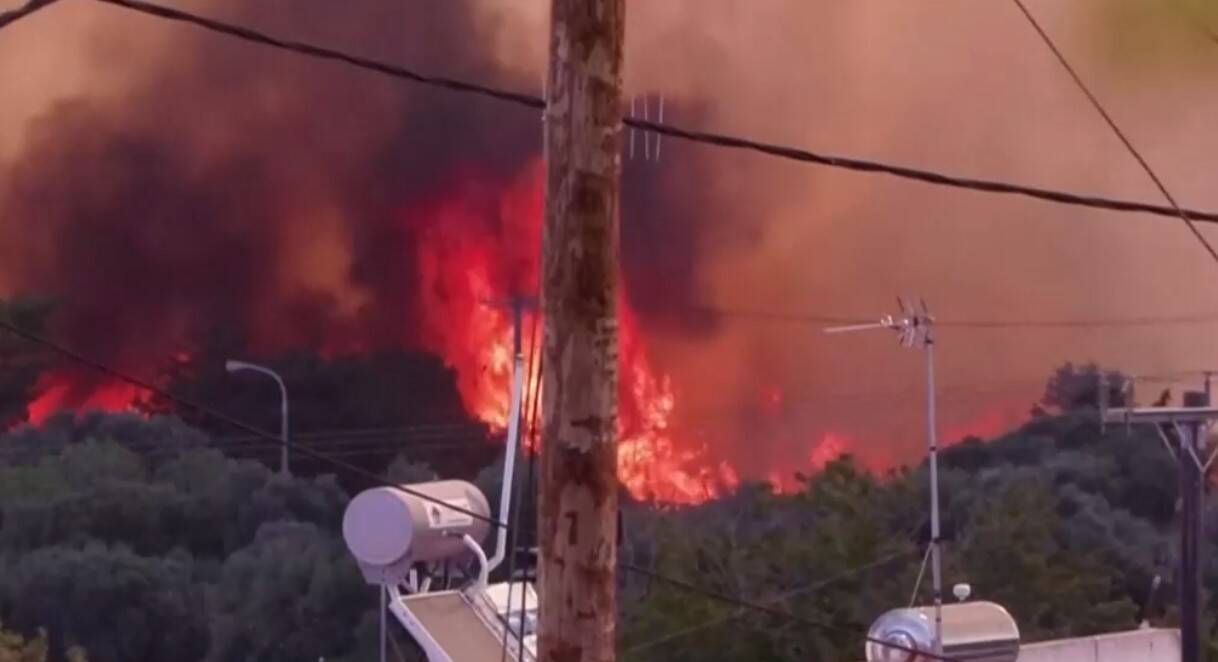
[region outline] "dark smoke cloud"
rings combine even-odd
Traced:
[[[540,150],[540,117],[533,111],[428,89],[87,3],[60,3],[5,35],[0,66],[6,113],[39,119],[20,128],[23,147],[14,147],[11,126],[0,126],[0,214],[0,289],[60,296],[59,332],[82,349],[137,366],[221,333],[269,348],[368,348],[411,341],[418,319],[415,242],[428,219],[410,215],[466,180],[481,232],[506,232],[492,190],[518,176]],[[887,313],[897,293],[925,295],[944,319],[1059,319],[1192,314],[1212,310],[1211,266],[1180,224],[1091,212],[791,164],[665,140],[661,162],[626,162],[622,226],[626,286],[657,364],[672,372],[682,411],[722,436],[714,453],[746,470],[762,444],[796,467],[825,433],[839,431],[878,454],[909,459],[921,453],[919,399],[833,399],[835,393],[895,392],[920,385],[916,358],[871,335],[829,341],[807,326],[731,322],[685,310],[686,303],[712,300],[730,307],[854,316]],[[687,126],[953,172],[1124,197],[1152,199],[1153,189],[1009,5],[958,1],[933,4],[808,3],[795,0],[672,0],[631,5],[628,87],[667,95],[667,118]],[[545,2],[447,1],[443,2],[184,0],[183,6],[266,30],[432,71],[536,92],[545,55]],[[1195,70],[1212,71],[1213,45],[1177,24],[1164,38],[1197,40],[1207,59],[1147,76],[1112,69],[1088,44],[1101,3],[1041,3],[1035,9],[1181,199],[1199,207],[1216,207],[1209,167],[1218,144],[1204,108],[1214,105]],[[943,384],[1007,384],[1008,389],[943,402],[944,427],[970,424],[995,410],[1023,412],[1053,366],[1072,358],[1151,373],[1194,367],[1217,350],[1210,328],[1175,327],[1104,332],[1005,333],[943,330]],[[746,410],[772,388],[790,393],[776,417],[791,443],[759,442]],[[78,98],[51,107],[68,90]]]
[[[636,135],[634,158],[624,158],[621,227],[622,259],[625,285],[632,307],[648,324],[649,330],[685,336],[704,336],[719,330],[722,321],[708,308],[715,303],[699,293],[705,289],[701,281],[708,263],[725,243],[743,252],[754,244],[761,231],[762,219],[743,207],[747,199],[726,194],[716,181],[718,171],[704,158],[709,148],[669,139],[660,142],[659,159],[647,160],[642,149],[642,135]],[[697,105],[667,101],[668,117],[678,116],[685,123],[706,124],[706,112]],[[623,140],[629,143],[629,130]]]
[[[51,108],[29,127],[24,146],[4,183],[4,271],[13,289],[55,294],[60,300],[58,327],[70,342],[88,352],[130,364],[166,354],[177,345],[220,330],[240,330],[252,344],[309,346],[335,334],[362,335],[365,342],[400,340],[409,327],[410,254],[398,251],[405,238],[397,210],[443,186],[459,167],[495,181],[517,170],[535,148],[537,126],[525,116],[464,97],[434,92],[180,28],[157,24],[144,29],[178,30],[174,45],[125,99],[109,104],[83,100]],[[288,13],[274,13],[262,3],[209,3],[208,13],[333,43],[336,39],[359,51],[457,75],[497,80],[493,63],[475,49],[474,28],[461,2],[426,3],[412,10],[411,20],[374,2],[360,8],[323,2],[301,2]],[[351,282],[370,292],[354,330],[341,330],[335,291],[306,286],[310,265],[289,253],[300,242],[347,242]],[[317,209],[339,217],[335,236],[307,237],[317,229],[306,216]]]
[[[417,279],[413,247],[427,219],[402,220],[405,212],[471,178],[485,185],[460,189],[482,213],[471,232],[498,232],[495,187],[513,179],[539,151],[541,124],[537,112],[426,88],[181,27],[130,17],[143,30],[173,30],[172,44],[118,100],[82,99],[57,105],[31,122],[2,194],[4,278],[14,290],[59,296],[58,330],[74,347],[139,368],[218,333],[241,337],[253,347],[374,347],[408,342],[418,321],[411,285]],[[476,20],[464,2],[420,3],[407,10],[389,3],[294,2],[289,13],[255,2],[213,1],[201,8],[209,15],[431,71],[526,90],[534,87],[518,74],[501,70],[493,53],[478,49],[495,31]],[[701,208],[712,196],[699,187],[697,153],[670,143],[663,163],[628,163],[623,235],[628,289],[644,316],[680,331],[706,330],[713,321],[673,310],[671,302],[696,299],[701,231],[713,221]],[[538,238],[520,237],[533,251]]]

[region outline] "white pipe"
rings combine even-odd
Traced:
[[[472,537],[468,534],[463,534],[462,541],[468,549],[473,552],[479,564],[480,570],[475,586],[481,591],[485,591],[488,583],[489,575],[488,561],[484,551]]]
[[[495,552],[493,556],[488,562],[488,572],[492,571],[502,563],[507,553],[507,524],[510,511],[512,490],[514,482],[514,468],[519,441],[519,425],[523,383],[523,354],[517,351],[514,361],[512,386],[508,418],[508,431],[505,451],[504,470],[502,480]]]

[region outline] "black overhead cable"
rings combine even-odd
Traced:
[[[1218,31],[1211,27],[1204,21],[1202,16],[1197,15],[1197,13],[1183,5],[1183,3],[1177,0],[1168,0],[1168,3],[1174,7],[1178,11],[1199,31],[1212,42],[1218,45]]]
[[[388,452],[419,453],[426,452],[431,453],[441,451],[463,452],[492,447],[483,439],[455,439],[438,442],[423,442],[416,444],[403,444],[391,441],[343,443],[338,441],[326,444],[301,444],[317,451],[374,454]],[[233,452],[251,452],[283,448],[281,443],[238,443],[223,445],[208,445],[200,447]],[[148,450],[155,450],[159,447],[154,444],[147,444]]]
[[[471,510],[453,505],[437,498],[388,480],[377,474],[345,461],[330,456],[292,441],[285,441],[279,436],[243,422],[221,412],[189,399],[177,396],[146,380],[133,376],[95,360],[40,335],[28,331],[1,318],[0,328],[16,336],[93,370],[153,394],[186,409],[220,422],[269,442],[287,446],[290,450],[344,469],[356,475],[369,479],[382,486],[393,488],[421,499],[488,523],[495,527],[506,526],[506,524]]]
[[[1045,44],[1112,131],[1152,181],[1177,215],[1206,250],[1214,261],[1218,264],[1218,252],[1198,229],[1191,217],[1191,212],[1182,209],[1159,177],[1091,91],[1047,33],[1026,6],[1022,0],[1012,0]]]
[[[532,382],[534,386],[531,396],[531,402],[528,408],[527,426],[525,430],[525,439],[532,439],[532,451],[528,453],[528,469],[525,484],[527,492],[530,496],[530,507],[534,512],[533,544],[537,545],[539,520],[537,516],[537,493],[535,489],[535,469],[540,441],[537,425],[539,402],[544,361],[543,344],[537,341],[535,368]],[[520,624],[520,635],[522,643],[527,607],[528,593],[527,587],[521,591]],[[536,341],[540,330],[539,316],[535,316],[533,334]],[[534,572],[536,576],[538,559],[534,557]]]
[[[1029,328],[1093,328],[1204,324],[1218,323],[1218,313],[1187,315],[1060,319],[944,319],[935,321],[935,326],[942,328],[998,329]],[[785,311],[723,307],[711,304],[690,304],[682,307],[689,311],[714,317],[794,324],[863,324],[877,321],[878,317],[854,317]]]
[[[622,120],[625,125],[663,135],[716,146],[751,151],[795,161],[863,172],[881,173],[926,183],[990,193],[1015,194],[1051,202],[1120,212],[1138,212],[1177,217],[1184,211],[1192,221],[1218,222],[1218,212],[1188,210],[1136,201],[1092,196],[999,181],[949,175],[932,171],[848,157],[823,154],[803,149],[711,132],[687,129],[659,122],[627,117]],[[274,37],[262,32],[141,0],[96,0],[159,18],[193,25],[214,32],[316,58],[340,62],[393,77],[458,92],[470,93],[539,110],[544,108],[545,101],[539,97],[445,77],[422,74],[407,68],[320,46]]]
[[[524,510],[524,496],[530,487],[527,483],[522,484],[515,481],[515,471],[511,478],[514,484],[509,486],[515,508],[510,527],[510,539],[508,543],[507,575],[508,587],[506,603],[507,607],[504,615],[505,633],[502,643],[501,662],[506,662],[515,579],[521,516]],[[530,395],[525,390],[530,383],[530,378],[538,358],[538,315],[534,315],[532,321],[527,362],[523,367],[520,408],[517,413],[517,446],[514,450],[518,459],[524,457],[524,440],[528,433],[525,424],[528,414],[528,404],[524,399]],[[525,601],[527,597],[527,589],[521,588],[522,597],[519,626],[516,634],[518,657],[524,659]],[[505,444],[505,467],[507,460],[507,449]]]
[[[493,438],[495,434],[484,434],[488,429],[485,424],[468,421],[464,422],[440,425],[413,425],[389,427],[342,428],[294,433],[293,438],[316,440],[342,439],[347,440],[374,439],[424,440],[474,437]],[[250,435],[217,435],[212,438],[219,442],[237,442],[257,439]]]
[[[1218,323],[1218,314],[1197,314],[1193,315],[1169,316],[1156,317],[1150,316],[1115,318],[1036,320],[947,320],[936,322],[936,326],[945,327],[982,329],[1039,328],[1101,328],[1204,324]]]
[[[326,458],[334,458],[351,457],[366,458],[371,454],[385,453],[388,449],[379,451],[366,449],[344,449],[335,451],[325,451]],[[457,450],[450,447],[444,448],[426,450],[430,454]],[[400,483],[387,481],[386,486],[396,487]],[[272,453],[278,452],[278,449],[268,449],[262,452]],[[239,449],[229,449],[235,454]],[[266,459],[274,459],[273,455]]]
[[[855,576],[866,571],[886,565],[894,561],[922,553],[915,549],[890,554],[868,563],[852,567],[812,583],[755,601],[760,604],[778,603],[803,594],[822,589],[829,585]],[[622,651],[621,656],[628,656],[705,630],[742,617],[748,609],[742,607],[725,615],[705,620],[701,622],[660,636],[632,646]]]
[[[662,583],[724,603],[819,629],[846,632],[846,628],[823,621],[807,618],[765,605],[747,601],[679,579],[663,575],[643,567],[619,561],[619,568]],[[913,654],[926,659],[947,662],[961,662],[954,658],[890,641],[880,639],[865,635],[864,639],[868,642]],[[854,636],[855,631],[851,629],[849,633]]]
[[[0,30],[19,20],[26,17],[51,4],[58,0],[28,0],[23,5],[11,10],[0,12]]]
[[[443,451],[462,452],[484,448],[490,448],[484,440],[455,441],[448,442],[429,442],[406,446],[382,442],[372,443],[345,444],[337,443],[324,446],[309,444],[308,447],[317,451],[325,451],[328,456],[361,455],[381,454],[387,452],[420,453],[435,454]],[[205,444],[193,445],[165,445],[150,441],[131,443],[118,443],[124,448],[133,452],[145,454],[173,454],[190,450],[213,450],[236,453],[256,453],[280,450],[283,446],[282,442],[270,443]],[[19,456],[29,449],[19,445],[6,446],[0,444],[0,457]]]
[[[242,422],[216,410],[188,399],[179,397],[145,380],[130,375],[0,318],[0,329],[97,372],[147,391],[179,406],[277,444],[285,444],[294,451],[373,481],[379,485],[395,489],[499,527],[507,524],[473,511],[455,506],[444,501],[388,480],[379,475],[352,464],[289,441],[285,442],[278,436]],[[637,573],[688,591],[781,618],[818,628],[844,631],[841,626],[803,618],[774,608],[753,604],[633,565],[619,561],[617,567],[627,571]],[[868,641],[925,657],[946,662],[959,662],[951,658],[890,642],[865,637]],[[539,355],[538,364],[540,373],[541,359]]]
[[[353,439],[341,437],[314,438],[302,441],[302,445],[318,448],[327,447],[354,447],[371,446],[398,447],[403,449],[447,447],[489,447],[493,437],[467,436],[433,437],[421,439],[413,439],[394,436],[357,438]],[[261,442],[262,438],[248,437],[215,441],[209,446],[229,448],[242,448],[249,447],[255,442]]]

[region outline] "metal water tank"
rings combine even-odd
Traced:
[[[992,602],[979,601],[942,605],[943,656],[962,662],[1015,662],[1019,656],[1020,636],[1017,624],[1006,609]],[[866,654],[867,662],[932,662],[932,658],[911,652],[915,650],[933,652],[934,607],[920,607],[888,611],[878,618],[869,630]],[[877,642],[889,642],[896,646],[887,646]]]
[[[491,516],[487,499],[477,487],[465,481],[437,481],[403,486],[411,491],[429,497],[425,499],[394,487],[378,487],[361,492],[347,505],[342,524],[344,540],[368,582],[376,584],[401,581],[414,562],[442,560],[468,554],[461,536],[468,534],[481,545],[489,531]]]

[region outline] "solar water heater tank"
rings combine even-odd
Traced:
[[[402,581],[413,562],[436,561],[462,556],[469,553],[461,538],[467,534],[480,544],[486,537],[490,527],[491,515],[487,499],[477,487],[465,481],[448,480],[404,485],[410,492],[394,487],[378,487],[361,492],[347,506],[343,519],[343,536],[367,581],[374,584],[387,584]]]
[[[1006,609],[992,602],[977,601],[942,605],[943,656],[961,662],[1016,662],[1020,648],[1020,635],[1016,622]],[[932,662],[932,658],[911,651],[934,652],[934,611],[933,606],[892,610],[880,616],[871,627],[866,646],[866,658],[868,662]]]

